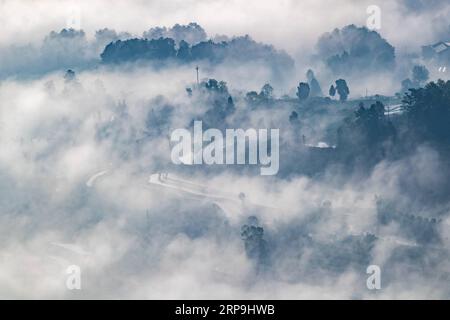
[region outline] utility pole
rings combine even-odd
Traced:
[[[195,70],[196,68],[197,80],[197,86],[199,86],[199,68],[197,65],[196,67]]]

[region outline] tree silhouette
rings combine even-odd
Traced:
[[[74,81],[76,79],[76,75],[74,71],[70,69],[68,69],[65,74],[64,77],[65,81],[68,82]]]
[[[264,99],[269,100],[273,98],[273,87],[269,84],[268,83],[263,86],[259,95]]]
[[[401,86],[402,84],[402,92],[400,93],[406,93],[410,89],[422,87],[429,77],[429,73],[428,69],[424,66],[420,65],[415,65],[412,70],[412,80],[408,78],[402,81]]]
[[[304,101],[305,100],[309,97],[310,91],[310,87],[308,83],[300,82],[298,87],[297,88],[297,92],[296,94],[300,101]]]
[[[289,117],[289,120],[291,124],[297,123],[299,119],[298,117],[298,113],[296,111],[292,111],[292,112]]]
[[[319,97],[323,96],[322,90],[319,83],[315,77],[314,72],[310,69],[309,69],[306,74],[307,79],[310,87],[310,96],[315,97]]]
[[[343,102],[347,101],[348,96],[350,92],[346,82],[344,79],[339,79],[335,81],[336,86],[336,90],[340,97],[340,101]]]
[[[182,40],[181,40],[179,44],[179,47],[177,53],[177,58],[185,62],[191,60],[191,50],[189,45],[186,41]]]
[[[246,101],[250,104],[254,105],[258,103],[259,99],[259,96],[257,92],[255,91],[251,91],[246,94]]]
[[[412,81],[409,78],[404,80],[401,83],[402,89],[401,89],[403,94],[404,93],[408,92],[409,89],[414,88],[414,85]]]
[[[381,102],[377,101],[367,109],[361,101],[358,109],[352,118],[347,120],[338,130],[338,144],[342,152],[352,159],[359,158],[367,165],[373,164],[385,157],[387,149],[391,144],[386,142],[395,142],[396,131],[393,125],[385,115],[385,107]]]
[[[334,97],[336,93],[336,90],[334,86],[332,85],[331,84],[329,91],[329,95],[332,97]]]
[[[432,141],[438,143],[448,143],[450,140],[450,81],[439,80],[435,82],[428,83],[424,88],[410,89],[410,92],[406,94],[403,100],[403,105],[410,122],[410,131],[420,138]]]
[[[334,74],[346,75],[349,74],[360,74],[362,69],[366,72],[384,70],[391,70],[395,65],[395,48],[391,45],[376,31],[369,30],[365,27],[358,27],[354,25],[349,25],[341,29],[335,29],[331,32],[327,32],[320,37],[317,44],[318,56]]]
[[[412,72],[413,82],[414,82],[419,86],[425,82],[429,79],[429,72],[427,68],[425,66],[421,65],[416,65],[415,67],[414,65]]]
[[[241,236],[245,246],[245,250],[248,258],[252,259],[259,264],[263,265],[268,263],[268,247],[267,243],[264,239],[264,229],[261,227],[259,225],[258,219],[253,216],[248,218],[247,224],[243,225],[241,229]]]

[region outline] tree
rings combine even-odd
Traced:
[[[147,116],[145,120],[145,124],[146,130],[147,135],[155,137],[159,136],[167,129],[170,122],[171,117],[174,111],[174,107],[172,105],[164,103],[164,102],[159,100],[154,100],[163,104],[151,109]]]
[[[300,101],[304,101],[305,100],[309,97],[310,91],[310,87],[308,83],[300,82],[298,87],[297,88],[297,92],[296,94]]]
[[[342,102],[345,102],[350,92],[346,82],[344,79],[339,79],[335,81],[336,85],[336,89],[338,94],[339,94],[341,103]]]
[[[429,72],[428,70],[425,66],[421,65],[417,65],[413,67],[412,74],[413,82],[418,85],[416,86],[420,86],[424,83],[429,79]]]
[[[262,105],[269,105],[271,100],[273,99],[273,88],[270,84],[266,83],[262,88],[259,94],[255,91],[251,91],[246,94],[246,99],[249,104],[253,107],[256,107]]]
[[[248,219],[247,224],[243,225],[241,229],[241,236],[245,246],[245,250],[248,258],[253,260],[258,264],[266,265],[269,261],[268,245],[264,238],[264,229],[260,226],[257,218],[251,215]]]
[[[319,83],[315,77],[314,72],[310,69],[309,69],[306,74],[307,79],[311,90],[310,95],[310,96],[315,97],[319,97],[323,96],[322,90]]]
[[[212,93],[225,94],[223,95],[229,96],[228,90],[226,82],[222,81],[218,81],[214,79],[209,79],[208,81],[204,82],[200,85],[207,89],[207,91],[211,92]]]
[[[408,78],[402,81],[401,86],[402,84],[401,92],[402,94],[407,93],[409,89],[417,88],[422,87],[429,77],[429,73],[428,69],[424,66],[420,65],[417,65],[413,67],[412,72],[412,80]]]
[[[259,96],[257,92],[255,91],[251,91],[246,94],[246,99],[249,104],[256,104],[258,101]]]
[[[362,69],[368,72],[390,70],[395,66],[395,48],[390,44],[376,31],[369,30],[365,27],[358,27],[354,25],[350,25],[340,29],[336,29],[331,32],[323,34],[319,39],[316,47],[318,56],[333,73],[342,75],[351,74],[356,74],[360,75]]]
[[[264,99],[265,99],[269,100],[273,98],[273,87],[269,84],[268,83],[263,86],[259,95]]]
[[[211,107],[204,113],[202,119],[205,127],[213,127],[220,128],[225,124],[225,120],[230,114],[234,113],[235,109],[234,101],[228,91],[226,82],[213,79],[209,79],[205,81],[200,82],[200,89],[198,93],[198,97],[204,100],[204,103]]]
[[[64,77],[65,81],[68,82],[74,81],[76,79],[76,75],[74,71],[70,69],[68,69],[65,74]]]
[[[403,100],[403,105],[410,120],[410,132],[415,134],[415,136],[438,143],[448,143],[450,140],[450,81],[437,80],[439,81],[428,83],[424,88],[412,89],[405,96]]]
[[[331,84],[329,91],[329,95],[332,97],[334,97],[336,93],[336,90],[334,86],[332,85]]]
[[[297,123],[298,121],[298,113],[296,111],[292,111],[292,112],[289,117],[290,124],[291,123]]]
[[[177,58],[183,61],[189,61],[191,58],[191,52],[189,44],[186,41],[182,40],[181,40],[179,44],[179,47],[177,53]]]
[[[359,108],[355,113],[355,123],[356,127],[358,127],[365,139],[366,146],[371,146],[380,142],[393,135],[393,127],[385,115],[385,106],[380,102],[376,100],[376,103],[371,105],[370,108],[365,108],[363,103],[360,103]]]
[[[152,40],[142,39],[130,39],[123,41],[119,40],[108,44],[100,55],[103,63],[112,64],[142,60],[153,60],[160,61],[175,57],[176,55],[175,40],[168,38],[161,38]]]
[[[143,38],[149,39],[170,38],[174,39],[176,43],[181,43],[182,40],[192,45],[196,44],[202,41],[207,41],[207,35],[205,31],[201,26],[196,23],[190,23],[187,25],[183,25],[175,24],[172,28],[160,27],[155,27],[143,33]]]
[[[391,142],[395,141],[396,131],[393,125],[385,115],[385,107],[381,102],[377,101],[367,109],[361,101],[358,108],[353,117],[347,120],[344,125],[339,128],[338,133],[338,146],[343,150],[343,154],[348,153],[350,157],[363,159],[365,164],[376,163],[380,160],[385,157],[386,152],[390,146]]]
[[[233,100],[231,96],[229,96],[227,100],[227,106],[225,111],[227,114],[231,114],[234,113],[235,109],[234,101]]]
[[[402,92],[400,93],[404,93],[408,92],[409,89],[414,88],[414,85],[412,81],[408,78],[404,80],[401,82],[402,90],[401,88]]]

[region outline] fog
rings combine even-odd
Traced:
[[[351,24],[365,26],[367,2],[361,1],[198,1],[154,1],[112,2],[96,0],[75,5],[69,2],[46,1],[33,2],[0,0],[0,20],[4,22],[0,36],[0,147],[0,298],[22,298],[231,299],[385,299],[448,298],[448,237],[450,232],[447,158],[425,142],[407,156],[381,159],[375,166],[347,171],[341,163],[332,162],[317,173],[310,151],[298,142],[302,133],[311,144],[336,144],[329,136],[354,110],[344,105],[340,110],[321,102],[316,107],[323,112],[301,114],[299,126],[289,122],[298,81],[306,81],[306,71],[312,67],[325,94],[338,77],[317,58],[317,39],[324,33]],[[155,63],[144,61],[114,65],[102,64],[100,54],[109,42],[139,36],[153,27],[195,22],[205,29],[209,37],[250,35],[253,39],[286,51],[295,62],[295,70],[277,75],[273,63],[227,59],[219,63],[200,61],[200,81],[212,78],[225,81],[236,111],[220,121],[205,116],[220,98],[201,91],[196,84],[196,61]],[[280,128],[280,174],[272,177],[260,176],[250,168],[176,166],[171,163],[170,133],[177,128],[191,128],[192,120],[204,117],[219,128]],[[422,60],[406,58],[408,52],[420,53],[420,46],[438,41],[448,28],[449,5],[444,0],[425,5],[418,1],[380,1],[383,19],[380,35],[396,48],[396,65],[393,72],[357,72],[347,76],[351,98],[358,99],[366,94],[395,95],[414,62]],[[381,225],[377,222],[385,202],[415,219],[441,219],[434,236],[440,239],[437,243],[414,236],[416,226],[396,221]],[[150,175],[163,172],[198,185],[221,201],[148,183]],[[273,84],[276,107],[252,108],[245,95],[249,91],[259,91],[265,83]],[[81,30],[68,40],[57,34],[66,26],[68,8],[81,11]],[[366,288],[366,267],[378,264],[382,270],[382,290],[371,291]],[[82,290],[66,289],[67,269],[71,265],[81,266]],[[244,225],[264,228],[264,234],[256,239],[242,234]],[[95,32],[105,27],[114,31],[96,39]],[[68,68],[75,70],[75,79],[64,78]],[[357,100],[348,102],[356,109]],[[440,76],[432,71],[431,80]],[[193,88],[192,97],[185,88]]]

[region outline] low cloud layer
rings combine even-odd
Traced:
[[[119,298],[373,298],[365,287],[366,263],[388,265],[402,260],[406,266],[415,266],[406,257],[397,253],[399,246],[411,250],[424,250],[414,241],[405,244],[391,236],[396,234],[393,224],[376,232],[381,239],[373,243],[364,234],[371,233],[377,217],[376,197],[404,199],[405,204],[412,200],[412,189],[439,185],[440,160],[430,150],[422,149],[407,163],[381,163],[366,179],[356,176],[343,184],[345,176],[330,172],[329,176],[318,180],[299,175],[288,179],[270,179],[224,171],[216,175],[200,174],[169,166],[169,139],[163,135],[154,137],[146,136],[145,120],[151,112],[159,112],[168,104],[174,109],[167,125],[171,127],[187,126],[203,106],[191,104],[181,80],[168,86],[167,71],[101,71],[79,73],[76,84],[64,82],[60,73],[24,83],[13,81],[3,82],[0,91],[2,121],[1,140],[3,150],[0,162],[2,179],[1,216],[1,297],[16,298]],[[411,273],[386,267],[386,289],[375,296],[388,298],[446,297],[448,291],[415,269]],[[195,199],[186,194],[147,184],[148,176],[168,168],[180,177],[207,186],[210,193],[227,194],[231,199],[218,204],[205,198]],[[241,238],[241,228],[253,214],[258,218],[258,225],[264,228],[266,263],[248,257],[245,244],[255,245]],[[71,264],[81,265],[83,289],[78,293],[65,288],[65,268]],[[269,118],[257,113],[246,121],[239,120],[240,126],[246,127]],[[266,126],[286,127],[287,117],[275,117]],[[244,209],[238,203],[238,192],[245,192],[250,208]],[[404,181],[412,172],[423,172],[415,181]],[[442,264],[432,267],[438,274],[446,274]],[[368,251],[357,252],[358,246],[376,246]],[[411,213],[420,214],[417,206],[412,206]],[[424,256],[434,259],[432,250]],[[243,106],[237,103],[238,114]],[[130,87],[130,81],[140,85]],[[169,72],[172,78],[177,71]]]

